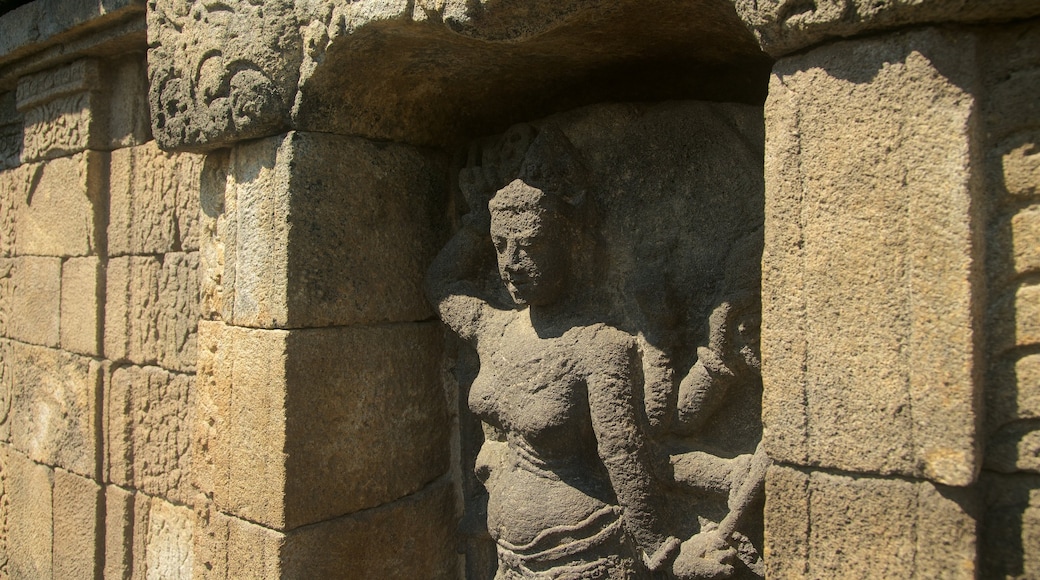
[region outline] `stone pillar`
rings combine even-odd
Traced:
[[[447,403],[440,376],[442,333],[422,295],[422,276],[441,224],[435,212],[446,185],[443,160],[408,146],[376,144],[363,139],[294,131],[209,154],[202,184],[202,316],[193,449],[196,484],[207,499],[196,524],[195,575],[202,578],[283,577],[451,577],[457,567],[452,535],[455,518],[454,492],[447,475],[450,452]]]
[[[1040,267],[1034,248],[1040,225],[1034,217],[1039,183],[1035,147],[1037,74],[1035,60],[1040,10],[1030,2],[915,3],[819,2],[795,11],[791,2],[740,2],[738,9],[776,61],[766,106],[766,238],[763,262],[763,438],[775,463],[767,478],[766,559],[772,577],[989,577],[1036,573],[1037,494],[1035,377],[1029,373],[1037,339],[1033,290]],[[988,25],[989,21],[1015,19],[1015,25]]]

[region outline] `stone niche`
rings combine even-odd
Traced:
[[[155,0],[149,4],[149,72],[153,135],[162,148],[209,153],[210,166],[248,158],[263,138],[285,134],[277,153],[256,172],[227,170],[228,193],[212,211],[216,236],[201,245],[203,255],[224,256],[199,278],[217,280],[235,312],[213,310],[214,322],[293,334],[360,324],[424,324],[432,311],[380,308],[381,302],[408,301],[426,270],[426,297],[448,329],[435,348],[454,421],[433,420],[445,430],[414,437],[454,442],[454,465],[442,476],[458,490],[457,526],[449,524],[467,579],[558,572],[582,577],[763,577],[762,489],[768,461],[760,448],[762,382],[758,354],[763,212],[763,104],[771,64],[727,0],[316,2],[195,2]],[[408,219],[379,225],[399,241],[408,271],[379,266],[386,258],[343,232],[363,230],[360,213],[314,210],[313,199],[349,207],[372,193],[382,206],[412,199]],[[399,192],[381,166],[355,163],[344,142],[369,143],[373,160],[395,155],[425,164],[422,190]],[[335,305],[309,311],[300,304],[315,304],[374,275],[387,290],[354,297],[385,316],[343,317]],[[271,217],[274,251],[263,247],[270,273],[248,259],[254,214]],[[252,295],[258,313],[283,304],[285,316],[250,319],[240,307]],[[266,169],[280,188],[274,214],[262,203]],[[327,143],[320,162],[287,143]],[[272,528],[290,539],[306,533],[272,519]],[[312,502],[298,485],[280,503]],[[307,390],[286,380],[287,407]],[[273,279],[276,283],[247,297],[250,281]],[[445,567],[418,568],[420,576],[442,577]],[[285,428],[286,448],[307,447]],[[307,256],[336,256],[332,270]],[[321,357],[340,358],[332,341]],[[280,556],[298,562],[289,542]]]
[[[676,578],[705,578],[716,574],[750,579],[763,576],[761,490],[768,461],[761,450],[761,382],[758,347],[763,208],[761,108],[740,104],[682,101],[657,104],[604,104],[582,108],[511,128],[505,134],[473,143],[457,180],[468,210],[457,232],[435,261],[428,278],[430,295],[444,322],[462,337],[453,365],[459,395],[465,512],[460,531],[466,541],[469,578],[518,578],[530,573],[619,578],[674,572]]]

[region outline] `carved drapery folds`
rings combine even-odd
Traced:
[[[758,355],[759,285],[762,232],[761,117],[758,108],[693,102],[652,107],[599,106],[512,128],[500,137],[475,143],[458,181],[469,209],[458,232],[431,267],[428,288],[443,320],[475,349],[480,368],[459,368],[470,409],[484,424],[485,440],[473,464],[485,487],[470,490],[467,518],[479,518],[486,500],[487,532],[496,544],[499,579],[570,573],[577,577],[640,578],[663,570],[682,578],[762,576],[760,496],[768,459],[759,447],[761,383]],[[482,530],[471,521],[463,529]]]

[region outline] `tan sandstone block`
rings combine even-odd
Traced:
[[[809,474],[787,466],[773,465],[767,472],[765,487],[766,503],[764,513],[765,538],[763,555],[767,568],[767,575],[772,578],[806,578],[807,574],[810,523],[809,518]]]
[[[0,161],[0,257],[9,257],[14,254],[16,245],[14,220],[16,211],[16,197],[18,193],[24,193],[24,187],[20,185],[24,180],[25,172],[22,168],[8,169],[3,169],[2,159]]]
[[[282,552],[283,578],[410,578],[451,579],[459,576],[459,557],[455,551],[455,522],[454,491],[448,482],[439,482],[398,501],[353,515],[306,527],[288,534]]]
[[[160,260],[151,256],[129,256],[110,259],[106,275],[106,296],[104,345],[106,358],[115,361],[127,360],[136,364],[156,364],[159,359],[159,322],[160,316],[159,289],[162,267]]]
[[[148,498],[142,494],[138,494],[139,500],[135,502],[135,510],[142,509],[147,513],[142,517],[136,517],[135,530],[135,555],[134,576],[143,578],[170,579],[190,579],[193,568],[193,539],[195,515],[189,508],[171,504],[158,498]],[[141,548],[141,557],[136,553]]]
[[[979,578],[1040,578],[1040,553],[1035,549],[1040,543],[1040,476],[1023,474],[1009,475],[996,474],[986,471],[981,479],[985,497],[984,514],[981,518],[983,529],[980,539]]]
[[[211,469],[218,505],[224,511],[275,529],[290,529],[389,502],[412,493],[444,473],[448,467],[448,419],[439,378],[441,329],[434,323],[406,325],[283,331],[248,330],[226,326],[222,344],[233,344],[230,389],[214,377],[209,396],[213,406],[209,412],[223,413],[220,402],[230,390],[231,403],[225,430]],[[229,475],[226,493],[220,487],[224,472]]]
[[[767,134],[771,134],[767,170],[767,228],[787,220],[767,241],[763,267],[764,422],[770,449],[782,449],[787,459],[854,471],[924,476],[947,484],[968,485],[979,469],[979,446],[975,430],[978,348],[976,313],[981,294],[978,198],[971,157],[976,70],[973,38],[965,34],[926,29],[827,45],[776,63],[773,87],[783,86],[767,103]],[[798,405],[806,409],[804,428]]]
[[[9,326],[10,337],[28,343],[57,347],[60,341],[61,258],[23,256],[14,260],[11,272],[11,320]]]
[[[158,254],[181,250],[193,250],[198,248],[198,197],[201,156],[192,154],[168,153],[159,150],[153,141],[140,146],[113,151],[111,155],[110,218],[108,232],[109,254],[115,256],[129,254]]]
[[[0,442],[10,442],[11,436],[11,416],[13,369],[13,356],[10,341],[0,339]]]
[[[98,469],[99,437],[97,419],[99,394],[101,387],[101,365],[95,360],[57,350],[12,342],[12,414],[11,437],[13,446],[37,462],[60,467],[84,476],[96,478]]]
[[[800,471],[785,467],[772,467],[767,478],[766,527],[767,564],[771,576],[782,578],[975,578],[977,515],[973,490],[935,486],[930,482]]]
[[[14,259],[6,258],[0,258],[0,337],[8,337],[10,330],[10,323],[12,314],[13,286],[12,276],[15,263]]]
[[[10,499],[10,457],[11,450],[8,444],[0,443],[0,576],[9,577],[9,529],[10,515],[9,511]]]
[[[227,580],[243,579],[248,580],[262,580],[266,578],[287,577],[282,564],[283,548],[286,541],[284,533],[273,530],[236,518],[224,517],[223,525],[227,526],[228,533],[225,551]]]
[[[412,147],[371,143],[363,139],[316,133],[291,132],[282,139],[272,138],[237,147],[232,154],[231,171],[236,189],[237,214],[234,324],[268,328],[302,327],[423,320],[432,314],[423,294],[423,276],[438,244],[436,200],[446,173],[442,165]]]
[[[989,330],[991,351],[998,355],[1013,348],[1031,345],[1040,344],[1040,285],[1024,283],[1012,287],[994,299]]]
[[[194,406],[191,396],[193,377],[168,372],[156,367],[126,367],[113,370],[110,382],[107,424],[107,442],[109,478],[115,483],[184,504],[191,501],[191,418]]]
[[[191,442],[192,456],[192,474],[194,487],[211,500],[218,494],[222,498],[227,497],[231,447],[228,439],[232,396],[233,333],[220,322],[200,321],[198,331],[199,353],[195,387],[195,410]]]
[[[159,365],[170,370],[185,372],[194,372],[198,356],[197,331],[200,304],[198,274],[199,262],[199,252],[171,253],[164,256],[159,284],[159,332],[160,342]]]
[[[1040,419],[1040,354],[1028,354],[1020,357],[1007,357],[997,363],[994,370],[989,376],[990,384],[986,391],[987,432],[990,434],[1008,423],[1022,419]]]
[[[54,475],[50,468],[35,463],[16,451],[11,451],[8,459],[9,471],[7,482],[9,498],[8,547],[8,570],[12,578],[52,578],[52,548],[53,528],[52,495]]]
[[[59,157],[91,148],[100,149],[105,147],[103,102],[97,91],[102,84],[101,73],[98,61],[91,59],[82,59],[74,62],[20,78],[17,91],[17,108],[25,115],[22,156],[23,162],[46,158]]]
[[[193,567],[192,578],[203,580],[227,580],[228,552],[230,541],[229,537],[230,533],[229,524],[232,518],[216,510],[212,504],[197,506],[195,512],[196,516],[193,534]],[[254,549],[255,560],[260,560],[260,551]]]
[[[108,153],[87,151],[72,156],[55,159],[23,167],[22,189],[16,193],[16,213],[14,224],[17,254],[56,256],[81,256],[97,253],[103,231],[103,189],[108,162]]]
[[[133,540],[134,508],[134,494],[115,485],[107,485],[105,489],[105,539],[104,548],[105,552],[103,577],[107,580],[130,580],[133,562],[132,556]]]
[[[229,177],[229,156],[225,150],[206,155],[201,178],[200,250],[199,270],[201,301],[201,318],[209,320],[233,321],[235,277],[235,250],[237,242],[237,218],[236,189]]]
[[[94,481],[56,468],[54,475],[53,500],[54,531],[53,568],[55,578],[84,579],[94,579],[102,570],[103,546],[101,542],[103,505],[101,499],[101,487]]]
[[[102,340],[101,313],[104,282],[100,261],[97,257],[68,258],[62,266],[61,293],[61,315],[60,332],[62,348],[80,354],[95,356],[100,354]]]

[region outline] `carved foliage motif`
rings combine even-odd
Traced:
[[[149,98],[153,113],[153,129],[156,139],[165,147],[200,146],[233,132],[240,138],[260,136],[285,125],[295,92],[302,51],[293,3],[285,0],[266,2],[250,0],[230,0],[226,2],[208,2],[185,0],[151,0],[148,5],[149,55]]]
[[[749,107],[692,103],[651,108],[597,107],[514,128],[500,138],[475,143],[458,179],[468,209],[459,231],[430,268],[429,295],[446,324],[475,349],[480,369],[461,369],[460,381],[471,412],[483,423],[485,438],[472,464],[484,487],[468,491],[466,531],[485,529],[474,522],[486,505],[486,530],[498,554],[497,578],[566,577],[644,578],[661,572],[679,578],[761,577],[762,573],[760,496],[768,459],[759,448],[761,389],[758,341],[762,192],[759,111]]]

